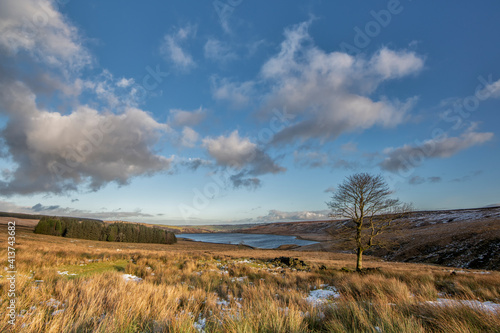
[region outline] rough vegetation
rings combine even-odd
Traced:
[[[0,277],[0,332],[283,332],[499,332],[500,318],[497,305],[500,301],[500,272],[464,270],[453,271],[445,267],[403,263],[388,263],[372,257],[365,258],[366,271],[362,274],[355,272],[355,256],[351,254],[250,249],[229,245],[179,241],[173,245],[105,242],[34,234],[32,229],[19,227],[16,231],[17,293],[16,323],[13,328],[8,324],[6,311],[8,282],[5,277]],[[6,239],[7,228],[4,223],[0,228],[1,239]],[[5,254],[7,243],[2,241],[0,248]],[[1,264],[8,264],[5,256]]]

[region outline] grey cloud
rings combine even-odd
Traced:
[[[485,143],[493,138],[494,134],[490,132],[476,132],[472,129],[465,132],[459,137],[445,137],[426,141],[421,144],[412,146],[406,145],[396,148],[390,148],[385,150],[385,159],[378,165],[385,171],[396,172],[418,166],[424,159],[433,158],[448,158],[468,148]]]
[[[341,147],[341,150],[347,152],[357,152],[358,149],[357,144],[358,143],[349,142],[345,144],[344,143]]]
[[[324,190],[325,193],[331,193],[335,192],[336,188],[333,186],[331,186]]]
[[[155,154],[152,148],[157,141],[161,133],[169,130],[167,125],[158,123],[147,113],[138,109],[130,108],[121,114],[102,114],[88,107],[79,107],[68,115],[38,109],[34,101],[35,97],[23,84],[9,85],[0,84],[0,108],[7,111],[10,117],[9,121],[1,134],[10,155],[17,166],[10,170],[10,177],[0,181],[0,194],[5,195],[41,193],[45,192],[60,193],[85,186],[95,191],[111,181],[121,185],[127,184],[130,178],[141,175],[148,175],[169,169],[170,159]]]
[[[418,176],[414,176],[410,178],[408,182],[412,185],[419,185],[427,182],[428,183],[436,183],[441,182],[442,178],[441,177],[433,176],[425,178],[425,177]]]
[[[248,173],[244,172],[240,172],[240,173],[230,176],[230,180],[235,188],[244,187],[250,189],[255,189],[261,186],[261,182],[260,179],[253,177],[246,177]]]
[[[58,205],[44,206],[40,203],[37,204],[31,207],[31,210],[35,212],[48,211],[52,211],[60,208],[60,206]]]
[[[174,126],[195,126],[202,122],[206,118],[207,114],[206,110],[200,107],[199,109],[192,111],[187,111],[178,109],[174,109],[170,110],[170,123]]]
[[[88,106],[81,106],[72,100],[64,108],[64,112],[48,109],[39,103],[45,93],[51,95],[55,91],[61,92],[63,106],[66,98],[75,97],[84,89],[90,89],[98,98],[109,101],[109,106],[115,106],[112,102],[118,99],[113,87],[130,88],[131,80],[115,80],[109,72],[103,71],[96,81],[83,81],[79,79],[80,70],[92,64],[92,57],[82,43],[77,29],[57,10],[55,2],[49,1],[20,0],[13,2],[0,2],[0,112],[7,116],[7,122],[0,134],[4,157],[10,159],[10,169],[3,170],[0,180],[0,194],[7,196],[19,194],[24,195],[38,193],[59,193],[84,189],[96,190],[111,182],[121,185],[127,184],[132,177],[151,174],[169,169],[170,160],[156,154],[153,148],[162,134],[171,130],[167,125],[156,122],[147,112],[126,105],[112,113],[102,113]],[[26,27],[25,23],[30,24],[29,19],[41,15],[49,16],[46,24]],[[25,73],[27,68],[35,75],[27,77]]]
[[[432,177],[428,177],[428,181],[432,183],[436,183],[441,182],[442,178],[441,177],[433,176]]]
[[[139,209],[132,211],[120,211],[122,210],[108,211],[104,210],[95,212],[87,210],[84,210],[67,207],[63,207],[56,205],[45,206],[39,203],[31,207],[18,205],[11,202],[4,201],[0,201],[0,211],[4,211],[20,213],[33,213],[60,216],[65,216],[111,220],[142,218],[155,217],[152,214],[144,213]]]
[[[425,182],[425,179],[419,176],[414,176],[410,178],[409,183],[413,185],[416,185],[421,184]]]
[[[179,161],[175,160],[175,165],[178,165],[188,169],[188,170],[195,171],[199,168],[205,166],[212,166],[213,163],[211,161],[202,159],[200,158],[189,158],[185,159],[180,159]]]
[[[471,173],[467,175],[465,175],[461,177],[452,179],[451,181],[454,182],[465,182],[470,180],[474,177],[478,176],[478,175],[482,174],[482,172],[481,170],[477,170],[477,171]]]

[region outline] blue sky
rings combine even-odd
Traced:
[[[1,149],[0,210],[5,211],[79,216],[170,224],[202,224],[327,219],[327,202],[338,183],[356,171],[383,175],[398,198],[411,203],[418,209],[445,209],[479,207],[500,203],[498,170],[500,166],[498,131],[500,100],[500,45],[494,40],[500,27],[498,2],[348,1],[272,1],[224,0],[211,2],[151,1],[144,3],[130,1],[24,0],[0,3],[0,99]]]

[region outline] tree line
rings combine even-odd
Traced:
[[[177,240],[173,232],[154,227],[147,227],[139,224],[123,223],[117,223],[107,224],[101,221],[88,219],[82,220],[64,217],[42,217],[35,228],[35,233],[66,237],[101,241],[120,242],[145,243],[174,244]]]

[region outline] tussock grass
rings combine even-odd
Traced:
[[[237,246],[194,243],[181,241],[176,245],[110,243],[71,239],[33,234],[28,230],[19,230],[17,237],[17,319],[14,327],[7,323],[7,280],[0,277],[0,332],[198,332],[202,330],[206,332],[500,332],[500,314],[465,305],[441,306],[426,302],[442,298],[500,302],[500,273],[475,274],[472,270],[451,274],[450,269],[437,266],[383,262],[373,258],[366,258],[366,267],[379,268],[360,274],[342,268],[354,268],[354,256],[345,254],[244,249]],[[333,285],[342,296],[326,303],[315,305],[306,300],[311,290],[326,288]],[[306,271],[271,264],[269,260],[281,256],[297,257],[308,264]],[[6,253],[6,229],[0,225],[1,253]],[[143,279],[139,282],[123,280],[123,274],[131,274]],[[0,261],[6,266],[6,254]]]

